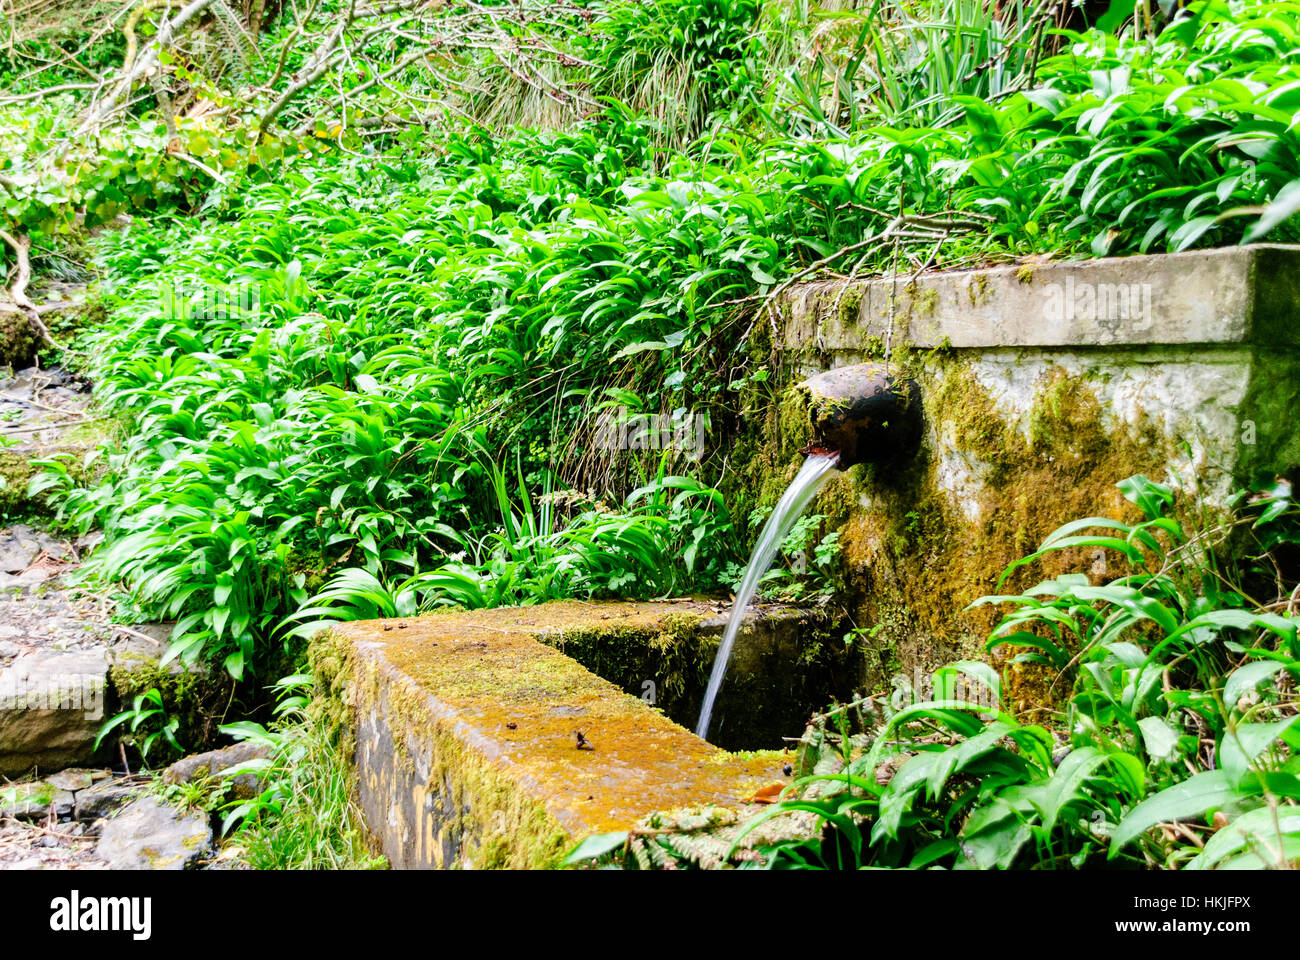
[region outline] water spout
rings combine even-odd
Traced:
[[[916,381],[894,377],[885,363],[869,363],[839,368],[806,380],[797,387],[809,393],[814,441],[802,451],[808,458],[764,525],[736,595],[713,667],[696,731],[698,737],[707,738],[715,704],[746,609],[778,549],[821,486],[830,470],[867,462],[884,463],[898,461],[914,454],[920,443],[922,428],[920,393]]]
[[[809,449],[833,449],[839,452],[839,467],[843,469],[864,462],[895,462],[911,456],[919,447],[922,431],[922,416],[919,385],[913,380],[895,377],[885,363],[865,363],[835,369],[808,379],[798,386],[810,395],[814,444]]]
[[[821,451],[809,455],[799,473],[783,495],[762,529],[734,601],[720,647],[715,659],[696,731],[698,737],[707,738],[715,702],[725,676],[732,649],[746,610],[762,577],[771,565],[778,549],[838,461],[839,455],[834,451]]]

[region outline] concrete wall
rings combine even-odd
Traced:
[[[1211,251],[1062,263],[1038,263],[868,281],[811,283],[790,289],[776,307],[765,346],[784,386],[829,368],[884,359],[921,384],[926,425],[922,454],[905,468],[854,467],[831,482],[815,508],[827,516],[826,530],[840,530],[848,573],[844,598],[860,627],[876,630],[863,668],[870,681],[956,655],[980,653],[994,616],[990,612],[962,613],[963,606],[991,589],[998,573],[1062,523],[1089,515],[1138,518],[1113,485],[1134,472],[1180,485],[1216,505],[1254,473],[1292,473],[1300,464],[1300,441],[1292,427],[1300,410],[1300,248],[1262,245]],[[741,451],[756,463],[750,480],[772,501],[800,463],[799,448],[808,438],[796,399],[787,391],[781,404],[753,400],[760,435]],[[1064,569],[1094,570],[1097,583],[1117,574],[1104,557],[1077,555],[1028,569],[1011,584],[1021,588]]]

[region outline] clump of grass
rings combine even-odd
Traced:
[[[228,776],[255,772],[262,788],[255,797],[231,805],[223,821],[230,842],[242,848],[242,859],[255,869],[275,870],[302,869],[386,869],[387,859],[372,853],[366,841],[361,814],[352,797],[351,780],[347,765],[334,740],[322,724],[304,714],[305,696],[294,695],[280,703],[278,721],[269,729],[254,722],[242,722],[223,727],[223,732],[270,748],[269,758],[249,761],[227,771]],[[298,675],[280,682],[281,687],[302,683],[306,678]]]

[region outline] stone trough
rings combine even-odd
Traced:
[[[573,843],[588,835],[627,829],[652,811],[713,805],[743,810],[759,789],[789,782],[786,754],[776,750],[732,753],[700,739],[648,702],[588,670],[562,650],[614,660],[618,651],[649,664],[657,657],[662,688],[675,682],[663,672],[678,658],[694,659],[721,625],[715,605],[692,601],[657,603],[587,603],[568,601],[529,607],[440,614],[417,618],[343,624],[313,643],[313,670],[330,692],[325,702],[348,734],[344,742],[356,765],[358,799],[372,837],[394,868],[553,867]],[[733,668],[740,679],[720,708],[733,730],[793,707],[776,697],[768,677],[764,700],[744,696],[748,666],[761,662],[770,673],[795,674],[799,651],[781,645],[817,634],[802,614],[785,612],[756,620],[743,634]],[[796,703],[790,730],[798,735],[810,712],[809,703]],[[812,703],[823,705],[828,688],[818,686]]]

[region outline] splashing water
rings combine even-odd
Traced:
[[[714,704],[723,682],[733,646],[746,610],[760,581],[771,565],[778,549],[821,486],[830,470],[835,467],[840,455],[836,452],[810,454],[763,527],[736,595],[723,638],[714,663],[696,731],[698,737],[707,738]]]

